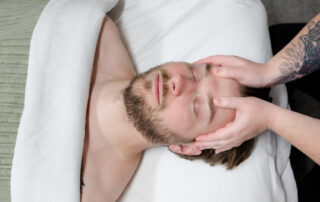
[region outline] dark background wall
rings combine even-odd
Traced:
[[[320,12],[320,0],[261,0],[264,4],[266,8],[268,16],[268,21],[270,28],[270,34],[273,52],[275,54],[280,50],[303,28],[304,24],[308,22]],[[289,99],[289,103],[292,110],[315,118],[320,119],[320,92],[318,87],[320,83],[320,70],[298,80],[286,84],[288,91]],[[297,185],[298,190],[299,202],[320,202],[320,197],[319,189],[320,187],[320,167],[310,159],[294,147],[292,147],[290,159]],[[304,136],[309,134],[300,134]]]
[[[281,23],[296,22],[294,23],[301,22],[307,22],[318,13],[320,12],[320,0],[261,0],[264,4],[266,8],[268,14],[268,18],[269,24],[270,25]]]

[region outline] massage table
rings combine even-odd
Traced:
[[[9,31],[1,32],[0,45],[4,54],[0,56],[1,72],[1,93],[7,95],[1,103],[1,144],[1,172],[6,174],[1,178],[1,201],[9,201],[18,202],[56,201],[79,202],[80,172],[87,100],[96,44],[103,19],[107,12],[117,25],[138,72],[142,72],[161,63],[171,61],[183,61],[192,62],[209,55],[224,54],[241,56],[257,62],[265,62],[272,57],[265,10],[260,0],[196,0],[190,1],[161,0],[157,1],[137,0],[88,0],[51,0],[47,5],[45,1],[0,2],[9,17],[3,19],[8,23],[0,24],[1,28],[6,26],[19,31],[17,35],[9,35]],[[235,169],[227,171],[224,166],[219,165],[212,167],[200,160],[190,161],[180,158],[165,147],[152,148],[146,151],[135,175],[119,200],[120,202],[207,201],[229,202],[236,201],[297,201],[297,191],[289,159],[290,144],[271,131],[265,131],[256,138],[253,152],[249,158]],[[288,109],[287,91],[284,85],[279,85],[272,88],[271,95],[275,104]],[[11,158],[14,151],[10,179]],[[9,179],[11,183],[11,195],[9,191]],[[24,14],[30,18],[17,17]],[[16,142],[15,137],[18,127],[18,132]],[[32,30],[32,38],[29,44]]]

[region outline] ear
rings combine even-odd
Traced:
[[[191,144],[188,144],[184,145],[169,145],[169,149],[173,152],[186,155],[200,155],[202,152],[202,150],[195,146]]]

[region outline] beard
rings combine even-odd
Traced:
[[[166,98],[168,93],[168,89],[167,82],[169,79],[168,75],[165,70],[162,69],[160,65],[142,74],[139,74],[132,79],[127,87],[125,88],[123,96],[124,103],[126,110],[127,115],[129,119],[133,124],[136,129],[151,143],[165,145],[169,144],[190,142],[191,141],[180,137],[175,133],[169,129],[163,126],[161,119],[157,117],[158,112],[165,108]],[[152,81],[147,77],[157,71],[161,73],[162,79],[162,84],[163,94],[162,92],[163,104],[159,110],[153,109],[149,106],[145,100],[144,95],[140,92],[152,93]],[[142,87],[145,90],[140,91]]]

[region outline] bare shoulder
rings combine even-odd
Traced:
[[[101,35],[110,34],[115,35],[115,37],[120,37],[119,34],[118,29],[113,21],[110,17],[106,16],[105,17],[102,24],[101,31]]]
[[[102,25],[100,35],[97,44],[94,66],[96,70],[97,75],[104,80],[117,80],[130,79],[137,74],[136,73],[127,49],[123,42],[120,34],[117,27],[110,17],[106,16],[104,20]]]

